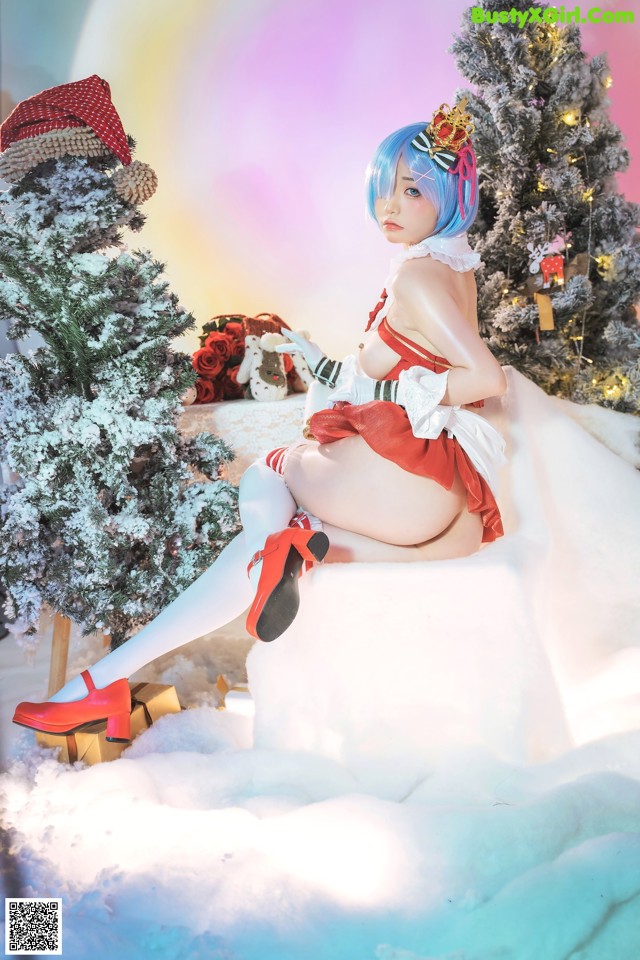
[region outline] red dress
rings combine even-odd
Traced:
[[[323,445],[349,436],[360,435],[375,452],[411,473],[435,480],[450,491],[457,471],[467,491],[467,506],[470,513],[480,513],[483,526],[482,542],[492,542],[504,534],[500,513],[492,491],[456,438],[449,436],[445,430],[435,439],[422,439],[414,436],[409,419],[404,409],[393,402],[376,400],[360,405],[340,401],[331,409],[320,410],[311,416],[310,427],[313,437]],[[446,359],[435,355],[390,328],[385,317],[378,328],[377,333],[401,358],[384,379],[397,381],[400,372],[414,366],[422,366],[439,374],[451,366]],[[384,302],[385,292],[383,298],[371,314],[367,331]],[[478,407],[484,406],[483,400],[472,403]]]

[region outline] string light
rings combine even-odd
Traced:
[[[562,119],[567,125],[572,126],[576,126],[580,122],[581,116],[580,110],[574,109],[568,111],[562,115]],[[588,120],[587,123],[588,126]]]
[[[603,80],[603,84],[605,88],[609,88],[613,85],[613,80],[611,75],[607,75]]]
[[[546,191],[547,187],[543,182],[542,180],[539,180],[537,186],[537,190],[540,192]]]
[[[587,264],[589,265],[591,261],[592,252],[592,215],[593,211],[592,202],[592,195],[589,207],[588,226],[587,249]],[[593,361],[583,355],[584,340],[581,340],[577,360],[578,368],[582,361],[592,364]],[[586,331],[586,324],[587,306],[586,302],[582,310],[581,327],[581,331],[583,338]],[[583,155],[586,173],[588,183],[590,179],[589,163],[586,154]],[[589,186],[587,193],[593,193],[593,188]],[[587,267],[587,279],[590,271]]]
[[[608,280],[613,278],[614,273],[613,266],[613,262],[614,260],[613,255],[604,254],[594,258],[598,266],[598,271],[603,278]]]
[[[593,200],[594,187],[590,187],[582,193],[582,199],[592,204]]]

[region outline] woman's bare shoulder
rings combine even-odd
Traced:
[[[412,259],[403,263],[394,278],[392,288],[398,311],[408,329],[423,330],[424,336],[429,337],[429,333],[425,326],[431,315],[447,315],[452,323],[456,314],[477,333],[478,329],[477,314],[477,288],[473,270],[462,272],[455,271],[445,263],[429,257]]]
[[[392,281],[392,290],[395,297],[400,299],[405,295],[410,295],[420,288],[428,287],[431,292],[439,291],[451,293],[456,285],[456,275],[452,268],[443,262],[428,256],[407,260],[401,264]]]

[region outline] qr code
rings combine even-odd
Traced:
[[[48,955],[62,955],[62,901],[58,898],[5,898],[5,954],[10,955],[27,955],[31,954]]]

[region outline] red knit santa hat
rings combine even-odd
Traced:
[[[85,79],[50,88],[18,104],[0,127],[0,177],[9,182],[17,182],[29,171],[42,162],[67,156],[94,158],[104,156],[112,152],[124,165],[112,175],[112,181],[118,195],[130,203],[141,203],[153,195],[157,186],[157,176],[149,165],[132,159],[125,132],[117,112],[111,100],[110,85],[96,74]]]
[[[0,151],[4,151],[13,143],[52,131],[75,127],[89,127],[106,146],[126,165],[131,164],[131,155],[124,130],[117,112],[111,100],[110,88],[107,82],[95,74],[85,79],[57,86],[46,90],[18,104],[0,127]]]

